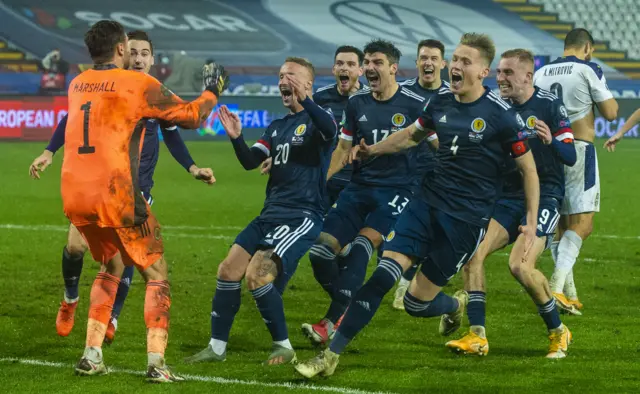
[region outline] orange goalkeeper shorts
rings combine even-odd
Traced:
[[[163,254],[163,243],[161,233],[161,228],[154,215],[150,213],[146,222],[139,226],[118,228],[100,227],[94,224],[79,226],[77,228],[84,238],[94,259],[104,265],[109,261],[120,251],[125,265],[134,265],[139,269],[144,270],[155,263]]]

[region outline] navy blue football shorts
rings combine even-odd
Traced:
[[[506,230],[509,235],[509,244],[514,243],[520,233],[519,226],[526,224],[526,212],[525,201],[521,199],[510,199],[504,198],[497,201],[494,210],[492,218],[502,226]],[[560,217],[560,213],[561,201],[552,197],[541,197],[538,211],[537,236],[542,238],[547,237],[546,249],[553,240]]]
[[[345,246],[354,239],[360,230],[366,227],[372,228],[384,236],[392,229],[401,212],[408,204],[412,195],[410,185],[406,189],[391,187],[366,186],[351,182],[340,194],[335,207],[330,210],[325,220],[323,232],[330,234],[337,239],[341,246]]]
[[[240,246],[253,256],[257,251],[273,249],[273,255],[278,256],[274,260],[278,266],[278,276],[275,285],[281,292],[295,272],[299,261],[312,246],[322,231],[322,219],[317,217],[300,212],[300,216],[288,215],[281,218],[273,217],[266,218],[259,216],[252,220],[248,225],[236,238],[234,242]]]
[[[430,206],[424,198],[414,198],[400,216],[394,228],[388,235],[385,250],[399,253],[415,259],[416,262],[421,262],[421,272],[433,283],[441,287],[445,286],[448,282],[474,255],[486,232],[486,227],[481,227],[456,218]]]

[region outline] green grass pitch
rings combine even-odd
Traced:
[[[262,208],[266,177],[241,169],[228,142],[188,143],[197,164],[214,168],[218,182],[212,188],[193,180],[170,156],[164,146],[155,176],[154,211],[164,227],[166,255],[169,262],[172,291],[171,327],[167,359],[177,372],[201,378],[176,385],[147,386],[140,375],[146,366],[145,327],[143,317],[144,284],[137,273],[120,319],[115,344],[104,349],[106,364],[119,370],[105,377],[81,378],[74,376],[72,366],[83,352],[90,287],[98,266],[85,256],[76,326],[68,338],[57,337],[54,318],[63,293],[60,263],[67,222],[62,212],[59,185],[61,153],[40,182],[28,178],[28,165],[45,145],[40,143],[0,143],[0,273],[0,386],[5,393],[24,392],[178,392],[253,393],[312,392],[311,383],[317,391],[344,393],[369,392],[425,393],[432,392],[638,392],[640,342],[638,337],[640,282],[640,211],[638,207],[640,141],[624,141],[615,153],[604,152],[598,140],[603,207],[597,217],[593,236],[585,242],[575,273],[579,294],[586,307],[582,317],[562,317],[575,336],[568,358],[554,362],[543,358],[548,344],[545,327],[530,299],[508,272],[505,250],[487,261],[488,290],[487,327],[491,350],[486,358],[459,357],[447,351],[437,331],[438,319],[416,319],[392,309],[389,295],[372,322],[349,347],[333,377],[307,383],[298,377],[291,366],[263,367],[260,363],[269,355],[270,336],[247,290],[243,290],[243,304],[233,327],[226,363],[186,365],[181,360],[206,346],[209,338],[209,317],[217,267],[236,235]],[[284,297],[290,337],[300,359],[307,359],[317,353],[300,334],[300,323],[318,320],[324,313],[328,299],[313,278],[308,257],[304,257]],[[546,252],[539,263],[547,275],[553,269],[550,255]],[[449,294],[462,285],[457,276],[446,290]],[[34,365],[23,360],[46,362]]]

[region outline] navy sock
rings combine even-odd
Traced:
[[[326,245],[320,244],[314,244],[309,251],[309,256],[315,279],[327,293],[332,297],[334,292],[334,284],[339,275],[339,269],[336,260],[336,255],[331,248]]]
[[[418,269],[418,264],[414,264],[405,272],[404,272],[402,276],[405,280],[410,281],[412,281]]]
[[[482,291],[469,291],[469,301],[467,307],[467,314],[470,326],[485,326],[486,308],[486,293]]]
[[[63,249],[62,266],[62,273],[65,285],[65,294],[67,298],[72,299],[78,298],[78,289],[79,281],[83,266],[83,254],[75,255],[70,254],[65,246]]]
[[[212,301],[211,324],[211,338],[223,341],[228,342],[229,335],[235,316],[240,308],[241,300],[241,291],[240,282],[222,280],[218,278],[215,295]]]
[[[454,298],[445,294],[442,292],[438,293],[434,299],[430,301],[422,301],[407,292],[405,295],[404,302],[405,309],[409,315],[416,317],[433,317],[455,312],[458,309],[459,305],[458,301]]]
[[[378,308],[384,296],[392,289],[402,273],[402,267],[394,260],[385,256],[368,281],[358,290],[349,307],[336,334],[329,347],[332,352],[340,354],[352,339],[370,322]]]
[[[334,292],[333,297],[325,318],[334,323],[343,315],[349,305],[353,294],[361,287],[365,277],[367,266],[373,252],[373,244],[369,239],[363,236],[357,236],[353,242],[351,249],[348,255],[342,258],[345,264],[345,269],[341,270],[339,276],[334,285]]]
[[[251,291],[259,311],[271,334],[273,341],[283,341],[288,339],[288,332],[286,323],[282,298],[280,294],[275,288],[272,283],[270,283],[261,287]]]
[[[128,294],[130,288],[131,282],[134,272],[134,266],[127,266],[124,271],[117,291],[115,300],[113,306],[111,317],[117,320],[119,316],[124,305],[125,300]]]
[[[561,322],[559,313],[556,307],[555,299],[551,298],[548,302],[542,305],[537,305],[539,313],[546,325],[548,330],[555,329],[561,326],[562,322]]]

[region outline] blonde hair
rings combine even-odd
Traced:
[[[489,66],[492,63],[495,57],[495,51],[496,53],[495,45],[493,41],[487,34],[475,33],[464,33],[459,43],[461,45],[469,46],[478,50],[483,58],[484,58]]]
[[[295,63],[306,68],[309,72],[311,76],[312,82],[315,78],[315,69],[313,65],[308,59],[300,57],[287,57],[284,62],[288,62]]]
[[[501,58],[517,58],[519,62],[525,63],[533,69],[534,67],[534,55],[532,51],[526,49],[520,48],[512,49],[506,51],[501,54]]]

